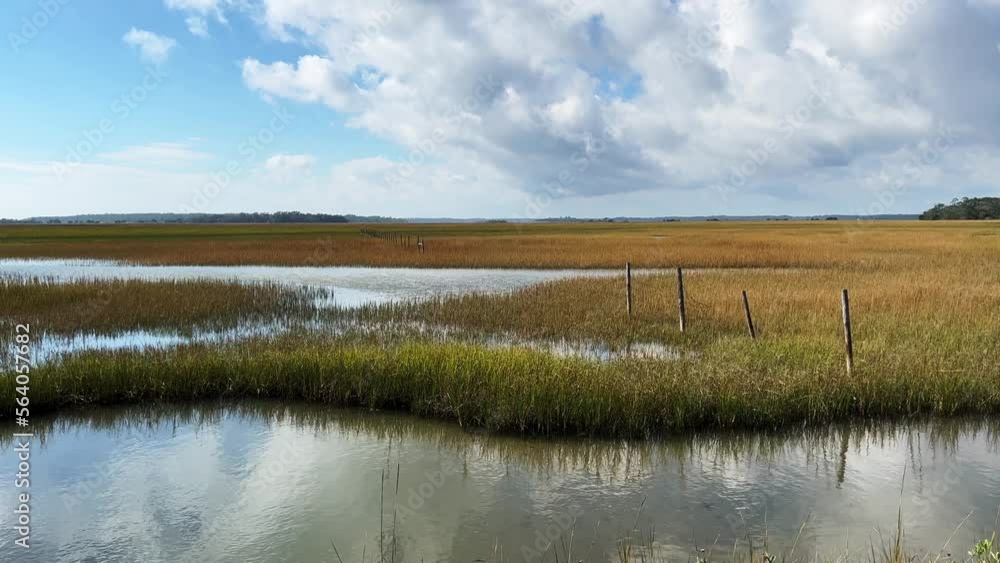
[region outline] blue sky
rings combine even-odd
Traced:
[[[986,0],[962,0],[903,13],[893,1],[850,0],[836,11],[818,0],[555,1],[433,2],[426,0],[159,0],[99,2],[45,0],[0,5],[3,135],[0,141],[0,217],[106,212],[295,210],[404,216],[505,217],[727,214],[910,213],[961,195],[996,195],[1000,110],[992,100],[1000,89],[1000,4]],[[276,113],[293,116],[279,131],[268,130]],[[124,116],[121,103],[136,91],[142,98]],[[246,141],[258,138],[250,157]],[[103,120],[111,129],[97,138]]]
[[[11,133],[2,150],[7,158],[57,160],[65,156],[66,148],[79,141],[80,133],[112,115],[111,104],[142,81],[147,65],[121,39],[131,28],[148,29],[166,37],[184,37],[184,42],[171,50],[169,61],[161,66],[169,78],[99,147],[107,152],[156,141],[165,142],[196,138],[198,149],[224,156],[235,149],[240,133],[249,134],[258,129],[249,124],[265,122],[273,107],[243,85],[240,62],[247,56],[268,59],[296,58],[307,53],[302,47],[269,38],[259,33],[256,25],[246,17],[230,18],[227,26],[216,26],[212,37],[203,39],[187,35],[184,16],[156,2],[68,2],[41,32],[15,53],[11,48],[0,50],[0,65],[16,78],[0,91],[0,103],[11,109],[6,127]],[[333,162],[394,150],[391,144],[344,129],[344,118],[319,106],[302,105],[295,108],[296,117],[288,134],[274,141],[275,152],[300,152],[312,150]],[[21,18],[30,18],[40,9],[34,2],[8,2],[0,6],[0,21],[15,23],[7,28],[20,32]]]

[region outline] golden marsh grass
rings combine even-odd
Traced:
[[[1000,254],[1000,223],[996,222],[845,222],[685,223],[419,224],[363,225],[12,225],[0,226],[0,258],[38,257],[112,259],[148,264],[230,265],[245,264],[301,266],[335,265],[504,268],[619,268],[630,260],[636,267],[743,268],[803,268],[846,267],[862,270],[922,261],[926,269],[963,257],[985,261]],[[360,234],[365,227],[425,238],[427,245],[426,253]]]
[[[94,352],[68,357],[39,371],[33,404],[46,408],[93,404],[251,397],[310,400],[338,405],[400,410],[500,431],[638,436],[707,427],[758,428],[856,418],[1000,413],[1000,225],[993,223],[877,223],[850,226],[825,223],[756,224],[532,225],[493,225],[423,226],[430,248],[424,255],[358,234],[355,227],[276,227],[271,242],[252,253],[225,255],[235,263],[295,258],[282,252],[332,229],[357,253],[328,254],[330,261],[359,260],[364,264],[403,265],[433,256],[435,244],[456,249],[440,254],[442,265],[620,266],[627,258],[638,266],[686,265],[689,332],[678,332],[675,280],[671,275],[637,275],[634,283],[635,311],[631,320],[625,315],[623,278],[579,279],[548,283],[507,294],[467,296],[332,312],[333,316],[361,321],[410,321],[457,328],[460,334],[511,334],[537,339],[586,338],[622,346],[635,342],[661,342],[684,351],[677,360],[627,359],[606,364],[563,358],[521,348],[501,349],[425,339],[287,337],[216,347],[196,346],[152,352]],[[230,289],[208,287],[167,300],[140,289],[122,307],[141,310],[109,323],[183,322],[246,306],[245,301],[272,312],[299,306],[278,295],[231,295]],[[177,239],[131,242],[146,251],[145,260],[211,260],[229,244],[245,244],[267,227],[216,227],[109,228],[105,236],[175,233]],[[839,298],[841,288],[850,288],[855,326],[856,370],[850,376],[845,370]],[[747,338],[739,292],[747,289],[760,338]],[[38,297],[19,314],[55,318],[63,309]],[[53,237],[102,232],[66,227],[49,233]],[[208,231],[220,240],[191,251]],[[22,245],[66,245],[43,238]],[[172,302],[186,299],[205,301],[178,307]],[[18,246],[0,242],[4,252]]]

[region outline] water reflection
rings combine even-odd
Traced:
[[[665,344],[648,342],[634,342],[621,347],[593,340],[577,339],[544,340],[525,338],[512,333],[503,335],[471,333],[455,328],[411,321],[395,321],[373,322],[348,319],[309,320],[289,318],[271,322],[247,323],[228,329],[203,329],[195,327],[185,333],[168,330],[134,330],[111,334],[79,333],[68,336],[59,334],[41,333],[33,344],[34,362],[43,364],[65,354],[90,350],[104,351],[158,349],[198,343],[203,344],[225,344],[253,338],[276,338],[297,331],[304,333],[368,338],[387,343],[409,341],[416,339],[438,342],[461,342],[492,348],[526,348],[549,353],[556,356],[606,362],[627,358],[652,359],[676,359],[682,356],[679,351]],[[16,343],[10,343],[8,349],[11,356]]]
[[[961,555],[985,529],[992,529],[1000,497],[1000,477],[993,469],[1000,461],[998,421],[960,420],[822,427],[775,434],[708,433],[650,442],[583,440],[538,440],[464,432],[455,426],[399,415],[336,410],[314,405],[254,403],[235,405],[107,409],[50,418],[35,431],[39,440],[33,458],[33,511],[36,546],[27,561],[335,561],[331,539],[345,561],[358,561],[378,551],[380,528],[386,551],[395,539],[396,561],[481,561],[502,547],[505,560],[523,560],[547,531],[573,550],[575,560],[613,561],[621,538],[655,530],[653,548],[658,554],[686,559],[704,545],[729,554],[738,538],[745,551],[747,533],[759,543],[766,529],[771,553],[787,552],[805,521],[796,549],[802,557],[816,553],[866,555],[876,526],[891,538],[898,508],[902,506],[909,545],[937,552],[970,511],[972,515],[948,547]],[[10,527],[11,498],[3,498],[0,526]]]
[[[537,283],[577,277],[600,277],[622,275],[618,270],[550,270],[333,267],[221,266],[144,266],[111,261],[38,259],[34,260],[0,259],[0,276],[11,276],[48,279],[58,282],[115,279],[154,281],[199,280],[251,283],[277,283],[333,290],[332,304],[347,307],[475,292],[490,293],[516,290]]]

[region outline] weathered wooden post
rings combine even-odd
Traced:
[[[678,267],[677,270],[677,286],[679,310],[679,325],[681,333],[686,331],[686,318],[685,297],[682,268]]]
[[[742,298],[746,321],[750,337],[752,340],[756,340],[756,333],[752,318],[746,290],[742,290]]]
[[[632,316],[632,284],[631,263],[627,261],[626,266],[626,298],[627,314],[630,319]]]
[[[854,366],[854,357],[852,331],[849,297],[848,289],[842,289],[842,304],[843,322],[845,338],[846,356],[846,361],[848,374],[852,374]]]

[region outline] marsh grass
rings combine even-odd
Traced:
[[[0,302],[3,306],[0,316],[6,323],[31,324],[48,333],[71,334],[80,332],[104,334],[133,330],[163,329],[188,332],[195,328],[228,328],[244,323],[286,318],[309,318],[316,310],[315,303],[325,292],[303,288],[294,288],[272,283],[245,284],[234,282],[196,281],[84,280],[65,283],[46,279],[9,276],[0,278]],[[0,334],[0,340],[9,335]]]
[[[414,341],[388,344],[367,337],[292,335],[274,339],[259,339],[217,346],[195,345],[166,350],[90,352],[69,355],[34,370],[30,399],[35,412],[85,405],[258,398],[313,401],[336,406],[392,410],[455,421],[463,427],[524,434],[640,437],[705,428],[772,428],[797,424],[814,424],[857,417],[873,419],[936,415],[983,414],[1000,412],[997,376],[961,370],[944,377],[931,365],[906,371],[866,371],[863,377],[847,377],[836,354],[817,355],[818,364],[804,367],[769,350],[734,340],[724,363],[716,350],[700,357],[669,361],[627,360],[604,363],[557,357],[527,349],[490,349],[466,344]],[[11,379],[0,390],[0,401],[14,402],[16,392]]]
[[[933,381],[936,389],[952,386],[956,394],[971,380],[1000,384],[1000,263],[984,263],[955,256],[953,264],[900,264],[864,271],[851,268],[796,270],[694,270],[686,278],[688,332],[679,332],[676,281],[672,275],[639,275],[633,280],[634,312],[631,319],[626,315],[623,278],[583,278],[550,282],[505,294],[446,297],[428,301],[370,306],[336,313],[357,319],[405,319],[484,333],[507,333],[534,339],[566,338],[591,339],[623,346],[636,342],[657,342],[696,354],[694,373],[702,374],[728,371],[742,375],[750,382],[812,378],[818,387],[827,382],[844,382],[846,376],[840,304],[840,288],[851,289],[857,374],[853,377],[856,388],[876,385],[905,404],[909,399],[896,393],[908,388],[915,393],[914,381]],[[746,330],[740,291],[748,290],[759,340],[751,341]]]
[[[501,268],[620,268],[629,260],[635,267],[744,268],[803,268],[848,267],[858,271],[914,261],[929,266],[935,261],[956,259],[989,262],[1000,258],[1000,222],[918,222],[914,221],[846,222],[691,223],[385,224],[375,228],[403,235],[420,236],[428,243],[426,253],[365,236],[359,231],[367,225],[12,225],[0,226],[0,258],[87,258],[120,260],[146,264],[323,266],[330,265]]]
[[[1000,413],[1000,237],[995,223],[918,225],[904,222],[860,227],[850,232],[827,225],[531,225],[518,235],[517,226],[426,226],[432,237],[452,237],[473,262],[505,236],[523,237],[521,259],[551,267],[587,255],[587,265],[604,264],[603,243],[651,262],[685,258],[706,265],[772,266],[739,269],[691,270],[686,280],[689,332],[678,332],[675,281],[670,275],[639,275],[634,282],[635,315],[625,316],[623,279],[592,278],[557,281],[501,295],[473,295],[321,313],[324,318],[371,326],[392,323],[447,327],[456,338],[432,339],[416,334],[357,334],[334,338],[306,334],[211,347],[202,345],[150,352],[82,353],[39,369],[32,403],[41,409],[83,404],[261,397],[305,400],[411,412],[493,430],[539,434],[591,434],[641,436],[699,428],[765,428],[845,419]],[[101,286],[0,285],[14,304],[14,315],[51,326],[120,329],[126,327],[235,321],[249,316],[309,314],[309,297],[272,286],[112,282],[112,306],[83,319],[72,308]],[[626,348],[631,343],[654,342],[689,352],[670,360],[628,358],[604,364],[554,356],[516,346],[498,350],[472,343],[476,337],[500,334],[532,339],[588,339]],[[240,242],[268,234],[278,248],[325,230],[172,227],[166,230],[145,227],[106,232],[126,237],[146,233],[147,258],[157,262],[157,244],[199,237]],[[849,376],[844,366],[839,291],[850,288],[855,326],[856,370]],[[745,332],[739,295],[748,289],[760,339],[751,342]],[[37,232],[52,236],[21,244],[49,244],[70,231],[83,238],[98,231],[78,230]],[[559,242],[567,237],[586,250],[570,250]],[[339,230],[340,242],[356,244],[349,231]],[[392,262],[394,249],[372,254]],[[641,253],[655,247],[656,258]]]

